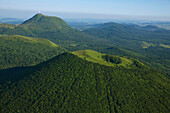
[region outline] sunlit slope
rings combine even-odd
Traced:
[[[34,38],[27,37],[18,35],[10,35],[12,36],[6,35],[0,35],[0,69],[3,69],[11,67],[26,66],[35,65],[39,63],[47,60],[64,52],[65,50],[52,42],[46,39]]]
[[[40,44],[52,47],[57,47],[59,46],[54,43],[46,39],[37,38],[33,38],[19,35],[0,35],[1,39],[3,38],[3,40],[6,40],[17,41],[15,42],[20,41],[27,43],[38,44]]]
[[[58,17],[42,15],[43,14],[36,14],[31,18],[19,25],[1,24],[0,25],[0,34],[5,35],[3,34],[12,35],[20,35],[30,37],[38,38],[42,38],[47,39],[61,46],[70,50],[79,50],[86,47],[90,47],[94,44],[100,45],[104,43],[102,42],[106,42],[106,40],[88,35],[85,33],[81,31],[71,28],[65,21]],[[77,46],[72,46],[72,45],[76,45]]]
[[[132,65],[138,66],[134,64],[137,63],[138,63],[139,66],[143,66],[144,65],[140,62],[134,59],[125,57],[123,56],[117,56],[104,54],[91,50],[79,50],[81,51],[77,51],[71,52],[74,54],[78,56],[79,56],[79,57],[92,62],[97,63],[108,66],[118,66],[129,67],[133,67],[131,66],[135,67]]]

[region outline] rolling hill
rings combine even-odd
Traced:
[[[115,53],[115,47],[103,48],[103,50],[96,50],[107,54],[113,54],[124,55],[132,57],[137,59],[152,67],[161,71],[165,73],[169,76],[170,74],[170,48],[169,50],[170,42],[170,30],[164,30],[164,29],[153,26],[144,26],[132,25],[120,24],[112,22],[108,23],[96,25],[92,28],[84,31],[86,33],[93,36],[105,39],[118,48],[121,48],[124,52]]]
[[[83,31],[76,30],[67,25],[61,18],[50,16],[46,16],[41,14],[37,14],[19,25],[0,24],[0,34],[5,35],[5,34],[10,35],[18,35],[27,36],[35,38],[42,38],[47,39],[53,42],[58,45],[63,47],[70,51],[84,50],[89,49],[93,50],[107,54],[118,55],[129,56],[135,58],[152,67],[161,71],[169,76],[170,74],[170,48],[169,50],[170,42],[170,31],[153,26],[146,26],[142,27],[137,25],[130,25],[114,23],[112,22],[93,26],[93,28]]]
[[[170,45],[170,38],[169,40],[170,34],[170,30],[167,30],[153,26],[146,26],[142,27],[137,25],[117,24],[119,23],[110,22],[110,23],[99,24],[94,26],[93,28],[85,30],[83,31],[86,33],[93,36],[101,37],[108,40],[113,44],[118,47],[120,47],[126,49],[133,50],[133,48],[140,49],[142,46],[142,41],[143,41],[156,44],[156,45],[160,43],[164,43],[165,44]]]
[[[102,65],[98,63],[90,62],[81,58],[73,54],[83,53],[79,51],[80,52],[68,53],[64,53],[38,65],[29,68],[25,71],[20,74],[21,77],[17,80],[12,82],[8,81],[7,84],[2,84],[0,91],[0,109],[2,113],[9,112],[73,112],[77,112],[81,113],[88,112],[148,112],[156,113],[163,112],[165,113],[169,111],[169,96],[170,98],[169,89],[169,79],[163,75],[156,71],[150,68],[127,68],[120,66],[115,67]],[[97,53],[87,50],[88,54],[93,53],[98,55],[101,53]],[[0,76],[1,80],[3,80],[3,76]],[[12,72],[17,73],[17,70]]]
[[[46,39],[34,38],[27,37],[18,35],[0,35],[0,69],[10,68],[14,67],[29,66],[35,65],[41,62],[45,61],[65,52],[66,50],[62,48],[50,41]]]
[[[106,40],[92,36],[88,35],[85,33],[78,30],[74,29],[69,26],[60,18],[51,16],[47,16],[40,14],[36,14],[31,18],[22,23],[22,24],[10,27],[12,25],[7,26],[7,23],[5,27],[4,24],[0,25],[0,34],[15,35],[19,35],[37,38],[42,38],[47,39],[55,43],[68,49],[69,50],[77,50],[89,47],[94,45],[94,44],[99,46],[103,45],[103,43],[107,42]]]

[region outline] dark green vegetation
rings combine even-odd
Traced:
[[[66,50],[58,46],[52,42],[46,39],[31,38],[23,36],[15,35],[7,36],[9,35],[0,35],[0,69],[2,69],[14,67],[28,66],[35,65],[41,62],[45,61],[54,57],[66,51]]]
[[[110,62],[114,64],[119,64],[123,61],[118,57],[115,57],[110,55],[106,55],[102,56],[103,60],[108,61],[106,62]]]
[[[170,31],[166,30],[153,26],[147,26],[143,27],[136,25],[128,25],[113,23],[107,23],[105,24],[97,25],[93,28],[88,30],[83,31],[90,35],[106,39],[111,44],[117,47],[118,48],[112,47],[104,48],[98,51],[108,54],[123,55],[133,57],[151,66],[160,70],[162,70],[169,75],[170,75],[170,49]],[[118,49],[123,51],[117,51]]]
[[[162,112],[164,113],[169,112],[170,83],[169,79],[161,72],[165,72],[169,76],[170,68],[170,31],[152,26],[141,27],[136,25],[127,25],[111,23],[93,26],[93,28],[85,31],[79,31],[68,26],[61,18],[45,16],[41,14],[38,14],[30,19],[19,25],[0,24],[0,99],[0,110],[2,113],[11,112],[72,112],[76,113],[83,112],[95,112],[93,113],[113,112],[117,113],[122,112],[141,112],[143,113],[148,112],[157,113]],[[63,47],[74,52],[61,54],[66,51]],[[161,69],[159,73],[156,69]]]
[[[143,41],[146,42],[155,44],[155,46],[157,46],[161,43],[168,45],[170,45],[169,36],[170,38],[170,31],[166,30],[163,30],[159,28],[152,26],[141,27],[137,25],[131,25],[112,23],[105,23],[107,24],[95,25],[97,26],[91,29],[83,31],[91,35],[101,37],[108,40],[117,47],[119,47],[130,50],[133,50],[133,48],[138,49],[144,48],[143,47]]]
[[[87,61],[77,57],[77,56],[70,53],[65,53],[54,58],[46,62],[40,64],[36,66],[28,68],[21,75],[20,79],[10,82],[8,81],[6,85],[4,84],[1,85],[0,99],[0,106],[1,112],[63,112],[77,112],[81,113],[88,112],[92,112],[97,113],[102,112],[150,112],[155,113],[164,112],[164,113],[168,112],[169,106],[169,96],[170,98],[169,89],[169,80],[163,75],[152,69],[147,68],[143,67],[142,68],[130,69],[122,67],[110,67]],[[23,68],[19,71],[25,70]],[[17,70],[11,72],[17,72]]]
[[[19,35],[37,38],[43,38],[48,39],[53,42],[68,49],[69,50],[77,50],[88,47],[88,45],[98,45],[102,44],[103,46],[103,40],[86,34],[87,33],[80,32],[79,30],[73,29],[69,26],[60,18],[56,17],[46,16],[41,14],[37,14],[30,19],[19,25],[18,25],[11,27],[11,25],[10,24],[8,28],[7,24],[4,28],[4,25],[0,25],[0,34],[15,35]]]
[[[37,38],[43,38],[48,39],[53,42],[60,46],[64,47],[70,51],[74,51],[86,49],[90,49],[107,54],[118,55],[129,56],[137,59],[150,66],[163,72],[167,75],[170,75],[170,37],[170,31],[153,26],[147,26],[143,27],[136,25],[129,25],[113,23],[108,23],[99,25],[91,26],[94,28],[83,31],[80,31],[72,28],[65,23],[61,18],[47,16],[40,14],[38,14],[33,17],[22,24],[18,25],[0,24],[0,34],[15,35],[20,35],[32,37]]]

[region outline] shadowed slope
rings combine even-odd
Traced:
[[[23,79],[16,83],[12,84],[5,88],[1,90],[0,97],[0,110],[3,112],[77,112],[81,113],[88,112],[154,112],[152,113],[161,112],[168,112],[169,95],[168,90],[169,81],[167,78],[153,70],[149,69],[140,68],[134,69],[130,69],[122,67],[110,67],[101,65],[84,60],[70,53],[65,53],[54,58],[48,61],[33,67],[35,71],[28,75]]]

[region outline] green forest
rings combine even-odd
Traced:
[[[169,50],[170,44],[170,31],[163,29],[157,27],[151,26],[142,27],[137,25],[131,25],[114,23],[112,22],[103,24],[95,25],[90,29],[87,29],[83,31],[77,30],[72,28],[65,23],[61,18],[50,16],[46,16],[41,14],[37,14],[20,25],[0,24],[0,35],[19,35],[36,38],[42,38],[47,39],[64,48],[70,51],[74,51],[88,49],[94,50],[102,53],[116,55],[120,55],[127,56],[135,58],[156,69],[162,72],[168,76],[170,75],[170,48]]]
[[[102,65],[84,60],[70,53],[65,53],[29,69],[33,72],[27,75],[25,72],[25,77],[16,82],[7,82],[7,84],[0,87],[4,87],[0,94],[1,101],[0,102],[0,109],[4,112],[83,112],[116,112],[114,113],[123,112],[151,112],[156,113],[163,112],[165,113],[169,111],[169,96],[170,98],[169,89],[169,80],[163,75],[154,70],[143,67],[143,68],[130,69],[122,67],[111,67]]]
[[[1,64],[0,65],[0,69],[12,68],[13,67],[32,66],[40,63],[41,62],[48,60],[62,53],[66,52],[66,50],[64,48],[60,47],[48,40],[44,39],[38,39],[23,36],[15,35],[9,35],[11,36],[5,35],[0,35],[0,60]]]
[[[152,67],[157,69],[163,72],[168,75],[170,75],[170,47],[169,49],[170,41],[170,31],[168,30],[164,30],[160,28],[152,26],[148,27],[150,26],[143,27],[136,25],[131,25],[121,24],[110,22],[112,23],[108,23],[97,25],[90,29],[85,30],[84,32],[90,35],[95,36],[106,39],[113,45],[116,47],[107,47],[97,51],[105,53],[107,54],[120,55],[122,55],[129,56],[137,59]],[[123,52],[117,51],[117,47],[118,48],[124,51]]]
[[[95,25],[88,29],[82,30],[71,28],[63,19],[56,17],[43,15],[39,13],[19,25],[4,24],[0,24],[0,107],[0,112],[5,113],[14,113],[18,112],[25,113],[35,112],[36,113],[40,112],[79,113],[103,113],[107,112],[114,113],[119,113],[123,112],[128,113],[168,113],[170,108],[169,104],[170,98],[170,31],[165,29],[160,28],[153,26],[144,26],[113,23],[113,22]]]

